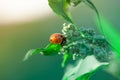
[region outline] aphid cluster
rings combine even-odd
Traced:
[[[71,55],[73,56],[73,60],[75,60],[77,58],[84,58],[89,55],[94,55],[96,58],[97,59],[102,62],[105,62],[110,60],[111,59],[112,51],[110,46],[104,37],[104,36],[97,34],[96,34],[94,29],[90,28],[80,28],[79,30],[75,29],[75,27],[71,24],[65,25],[67,24],[63,24],[62,35],[64,35],[65,39],[65,45],[61,45],[63,46],[59,53],[64,54],[66,53],[66,51]],[[80,30],[84,35],[86,37],[82,37],[80,34]],[[64,40],[63,38],[62,40]]]

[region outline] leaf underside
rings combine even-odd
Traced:
[[[72,18],[71,20],[71,15],[69,9],[70,0],[48,0],[49,4],[49,5],[56,14],[62,17],[66,20],[71,23],[73,23]]]
[[[109,63],[105,62],[102,63],[96,60],[96,58],[92,55],[93,56],[88,56],[84,59],[81,59],[78,61],[76,66],[68,65],[65,73],[62,80],[89,80],[89,78],[93,75],[95,71],[99,69],[101,67],[107,66]]]

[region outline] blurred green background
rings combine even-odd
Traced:
[[[0,80],[61,80],[62,77],[64,73],[64,68],[61,68],[61,66],[62,56],[57,55],[55,56],[43,56],[39,55],[39,54],[32,57],[28,60],[24,62],[22,60],[29,49],[40,48],[45,47],[49,42],[49,37],[52,33],[61,32],[62,26],[62,24],[67,21],[65,21],[54,14],[55,15],[53,15],[49,17],[40,18],[33,21],[7,25],[0,25]],[[92,0],[101,14],[105,16],[109,21],[112,25],[114,25],[116,29],[120,30],[120,23],[119,25],[120,17],[120,0]],[[82,2],[82,4],[72,10],[72,14],[73,18],[77,25],[81,26],[90,27],[95,27],[97,30],[97,24],[95,20],[96,18],[96,13],[84,4]],[[99,70],[92,76],[91,80],[119,80],[112,75],[111,75],[107,72],[100,70]]]

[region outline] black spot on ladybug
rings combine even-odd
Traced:
[[[60,37],[63,38],[62,34]]]

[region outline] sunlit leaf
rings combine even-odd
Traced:
[[[62,47],[60,44],[49,44],[48,46],[43,49],[45,50],[41,52],[43,52],[43,55],[53,55],[59,52]]]
[[[48,0],[49,2],[49,4],[52,9],[56,14],[61,16],[66,20],[71,23],[73,23],[72,19],[71,18],[70,11],[69,13],[69,8],[70,0]]]
[[[101,19],[102,20],[98,21],[100,29],[103,29],[101,30],[109,43],[113,48],[116,52],[118,58],[120,58],[120,34],[115,28],[112,24],[111,26],[111,23],[106,20],[102,15],[101,18]]]
[[[89,78],[94,72],[95,71],[100,67],[103,66],[110,64],[106,62],[101,62],[97,61],[95,57],[92,55],[93,56],[88,56],[84,59],[82,59],[78,60],[77,65],[75,66],[69,65],[67,68],[62,80],[77,80],[75,79],[80,80],[85,80],[89,79]]]
[[[25,61],[26,60],[30,57],[34,55],[40,53],[38,54],[45,55],[53,55],[58,53],[62,46],[59,44],[48,44],[45,48],[37,49],[32,49],[27,52],[23,60]]]

